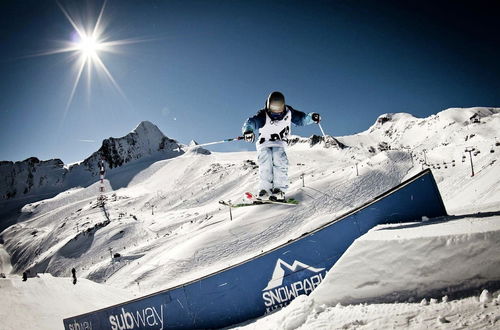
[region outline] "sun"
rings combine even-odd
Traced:
[[[80,51],[82,56],[87,60],[91,60],[96,57],[98,57],[98,51],[102,48],[102,44],[99,40],[92,36],[83,35],[78,43],[76,43],[76,48]]]
[[[69,54],[73,64],[73,73],[74,79],[65,110],[64,117],[71,106],[75,94],[82,78],[84,70],[87,72],[87,87],[90,95],[93,73],[103,77],[124,99],[128,103],[127,98],[102,59],[103,53],[119,53],[119,47],[124,45],[147,41],[138,39],[112,40],[109,34],[105,29],[108,25],[104,18],[104,12],[106,5],[106,0],[95,17],[86,17],[86,20],[78,19],[81,13],[77,12],[72,13],[57,2],[61,10],[73,29],[71,41],[62,41],[63,47],[37,54],[32,56],[51,55],[65,53]]]
[[[104,37],[105,33],[103,21],[103,16],[106,2],[104,2],[97,17],[89,20],[91,23],[84,24],[77,22],[67,10],[59,4],[59,6],[76,33],[76,40],[69,43],[67,47],[59,50],[59,52],[72,52],[76,55],[77,61],[75,61],[75,79],[66,108],[66,113],[73,99],[73,98],[82,76],[82,73],[86,67],[88,74],[88,85],[90,89],[91,84],[92,70],[98,74],[106,77],[111,84],[122,95],[125,100],[127,99],[122,90],[100,57],[101,53],[106,52],[115,52],[117,46],[133,42],[129,40],[107,41]]]

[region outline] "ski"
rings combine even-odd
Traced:
[[[241,207],[257,205],[261,205],[262,204],[252,203],[241,203],[235,204],[230,201],[220,200],[219,203],[226,206],[233,208],[237,208]]]
[[[292,198],[284,200],[270,199],[262,199],[257,197],[253,194],[249,192],[245,192],[245,195],[246,199],[255,202],[269,204],[273,204],[292,205],[296,205],[300,202]]]
[[[299,204],[299,201],[296,200],[292,198],[285,200],[281,201],[277,200],[276,201],[270,200],[265,199],[265,200],[257,198],[252,194],[247,192],[246,194],[245,192],[246,198],[250,201],[252,202],[248,203],[239,203],[235,204],[230,201],[226,201],[222,200],[218,202],[221,204],[232,208],[236,208],[250,206],[270,204],[276,204],[280,205],[295,206]]]
[[[292,198],[281,201],[278,200],[276,201],[270,200],[259,200],[255,201],[258,203],[267,204],[274,204],[285,205],[294,206],[299,204],[299,201],[296,200]]]
[[[291,206],[295,206],[299,204],[298,200],[293,199],[289,199],[286,201],[281,201],[261,200],[257,200],[250,203],[239,203],[235,204],[230,202],[231,201],[225,201],[223,200],[219,201],[220,204],[233,208],[245,207],[248,206],[263,205],[274,204]]]

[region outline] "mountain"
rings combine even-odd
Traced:
[[[0,183],[0,199],[10,199],[23,196],[32,193],[42,194],[46,192],[57,191],[64,188],[64,178],[67,172],[64,167],[64,163],[59,159],[54,159],[45,161],[41,161],[35,157],[31,157],[25,160],[17,162],[5,161],[0,162],[0,176],[2,181]]]
[[[347,147],[347,146],[334,137],[330,136],[324,136],[326,137],[316,135],[312,135],[312,136],[308,138],[304,138],[299,136],[291,136],[289,139],[289,146],[300,145],[305,145],[311,147],[319,145],[325,148],[330,148],[343,149]]]
[[[262,291],[269,290],[281,286],[283,282],[283,278],[288,274],[292,274],[298,270],[302,269],[306,269],[312,272],[316,273],[320,272],[324,270],[324,268],[318,268],[312,267],[303,263],[299,261],[294,261],[292,265],[289,264],[282,260],[278,258],[275,268],[272,275],[271,279],[268,284]]]
[[[147,157],[158,156],[163,159],[179,155],[176,151],[179,147],[178,142],[165,136],[155,125],[147,121],[143,121],[131,132],[125,136],[120,138],[110,138],[103,141],[101,148],[81,163],[86,169],[92,169],[92,174],[97,175],[98,173],[96,165],[98,161],[102,158],[110,169],[122,166],[127,163]],[[74,168],[71,166],[70,171]]]
[[[153,124],[147,121],[143,121],[135,129],[125,136],[118,138],[111,137],[103,141],[100,149],[82,161],[71,165],[66,165],[59,159],[41,161],[34,157],[19,162],[5,161],[0,162],[0,200],[4,200],[29,197],[44,196],[57,193],[74,187],[81,186],[85,187],[97,181],[99,174],[98,162],[103,158],[107,170],[110,175],[113,170],[134,162],[147,159],[156,160],[174,157],[182,153],[175,151],[180,146],[176,141],[167,137]]]
[[[313,230],[355,207],[361,205],[427,167],[431,167],[450,217],[394,227],[375,227],[371,234],[360,238],[343,257],[340,280],[329,271],[322,294],[325,304],[336,304],[331,289],[351,283],[355,288],[341,292],[347,303],[363,301],[379,293],[395,301],[410,294],[416,299],[449,289],[450,298],[459,289],[478,289],[492,279],[500,279],[498,253],[492,253],[491,241],[497,238],[499,227],[500,184],[498,156],[500,145],[495,138],[500,129],[500,108],[453,108],[426,118],[416,118],[409,114],[383,114],[363,133],[334,138],[345,147],[326,147],[322,137],[299,138],[288,150],[290,187],[288,195],[301,201],[292,211],[285,206],[265,205],[233,210],[229,221],[229,210],[219,204],[219,200],[239,201],[245,192],[257,190],[258,176],[255,151],[202,154],[191,152],[167,154],[163,151],[147,153],[149,147],[123,140],[106,149],[113,165],[120,163],[110,155],[130,160],[107,171],[105,180],[107,200],[103,209],[97,201],[98,189],[96,166],[97,157],[88,163],[93,170],[87,171],[81,163],[75,166],[95,183],[89,186],[75,186],[43,200],[25,203],[13,224],[0,233],[0,260],[11,265],[1,267],[15,277],[29,270],[31,275],[45,272],[59,277],[70,276],[73,267],[80,277],[143,295],[184,283],[245,260]],[[325,307],[312,304],[298,306],[311,315]],[[473,177],[466,147],[476,148],[470,155],[476,172]],[[389,277],[395,264],[405,269],[396,277]],[[413,283],[412,292],[404,292],[405,280]],[[362,275],[350,265],[361,265],[365,261]],[[295,267],[277,264],[279,272]],[[34,311],[39,320],[48,309]],[[376,255],[382,247],[388,254]]]
[[[404,149],[418,152],[429,151],[429,156],[436,161],[440,158],[439,154],[451,144],[461,156],[466,146],[474,146],[488,152],[497,142],[498,130],[496,123],[500,116],[500,108],[451,108],[426,118],[416,118],[410,114],[404,113],[389,113],[379,116],[373,125],[366,132],[338,139],[349,145],[357,145],[365,148],[371,153],[392,149]]]
[[[188,145],[188,152],[193,152],[206,155],[210,155],[211,153],[210,151],[204,148],[199,146],[199,143],[192,139]]]

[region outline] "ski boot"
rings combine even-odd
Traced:
[[[263,189],[261,190],[260,191],[258,195],[258,199],[261,200],[265,200],[269,199],[269,194],[267,190]]]
[[[271,191],[272,195],[269,198],[269,200],[273,201],[282,202],[286,202],[285,198],[285,194],[281,189],[277,188],[273,188]]]

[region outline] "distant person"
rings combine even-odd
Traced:
[[[294,109],[290,106],[285,104],[285,97],[281,92],[275,91],[268,96],[264,109],[259,110],[256,115],[247,119],[243,125],[242,130],[244,137],[247,142],[252,142],[256,141],[256,145],[258,156],[259,174],[260,180],[258,197],[261,199],[267,199],[275,201],[285,201],[285,193],[288,188],[288,167],[289,163],[285,150],[291,130],[291,124],[302,126],[320,122],[320,115],[317,113],[305,113]],[[258,137],[255,136],[258,130]]]
[[[25,281],[27,281],[28,276],[27,278],[27,272],[25,272],[27,271],[23,272],[22,276],[22,280]]]
[[[75,286],[77,282],[76,272],[76,269],[74,268],[72,268],[71,273],[72,271],[73,283]]]

